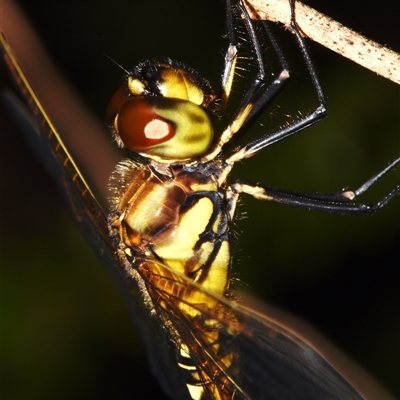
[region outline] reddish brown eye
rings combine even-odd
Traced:
[[[155,159],[161,162],[169,162],[173,160],[186,160],[204,154],[209,147],[213,139],[213,126],[207,110],[191,101],[179,98],[171,97],[154,96],[146,94],[133,94],[133,90],[129,91],[126,87],[121,87],[114,95],[108,107],[106,117],[108,124],[112,126],[116,141],[121,148],[125,146],[147,157]],[[140,92],[140,81],[134,80],[130,83],[135,83],[134,90]]]
[[[164,142],[171,138],[175,133],[175,126],[155,113],[154,113],[150,98],[138,97],[134,96],[127,99],[119,110],[119,114],[115,122],[115,128],[125,146],[136,151],[143,151],[151,147]]]

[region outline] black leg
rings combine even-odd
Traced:
[[[235,162],[245,158],[251,157],[270,145],[293,135],[321,120],[326,116],[326,109],[325,98],[314,67],[304,41],[295,20],[295,0],[289,0],[291,8],[291,25],[295,38],[300,49],[308,71],[316,91],[319,105],[313,112],[303,117],[284,128],[248,144],[235,154],[229,158],[229,162]],[[267,87],[264,96],[260,96],[260,106],[252,107],[256,110],[248,116],[257,118],[265,109],[270,103],[272,99],[268,92],[271,87]],[[269,31],[267,21],[263,21],[265,31],[275,49],[275,40]],[[281,52],[278,47],[278,56]],[[273,98],[276,94],[274,91]]]
[[[243,193],[247,193],[260,200],[270,201],[307,209],[347,215],[369,215],[373,213],[386,205],[392,198],[400,193],[400,185],[398,185],[379,201],[375,204],[354,203],[353,201],[365,192],[379,180],[400,165],[400,156],[380,172],[371,178],[358,189],[353,191],[345,191],[334,193],[325,194],[315,193],[306,193],[291,191],[280,190],[251,184],[243,180],[238,180],[231,185],[231,191],[238,194]]]
[[[258,70],[256,77],[244,96],[242,101],[228,126],[223,132],[219,141],[208,155],[202,159],[205,161],[213,159],[221,150],[224,145],[231,140],[234,135],[239,132],[244,132],[250,128],[269,105],[284,88],[289,76],[288,65],[273,35],[265,24],[262,25],[266,35],[278,57],[282,69],[274,78],[271,83],[267,84],[261,46],[254,28],[254,23],[249,16],[246,9],[242,3],[239,1],[235,7],[243,20],[252,48],[254,52]],[[232,13],[233,7],[230,0],[226,0],[227,14],[227,25],[228,35],[230,42],[225,57],[225,64],[222,78],[221,97],[221,110],[224,111],[228,103],[235,71],[237,58],[237,42],[235,34],[234,17]]]

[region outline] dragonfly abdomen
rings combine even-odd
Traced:
[[[119,242],[118,246],[128,257],[130,268],[136,269],[143,280],[156,312],[168,330],[177,350],[177,361],[193,399],[202,399],[202,393],[216,393],[220,390],[215,383],[225,376],[224,371],[233,363],[233,354],[221,349],[219,342],[221,319],[225,319],[218,300],[214,295],[224,296],[229,286],[231,257],[229,242],[229,218],[227,210],[231,209],[230,200],[225,198],[217,183],[219,179],[210,171],[209,175],[192,168],[173,166],[157,169],[156,165],[139,165],[131,161],[120,162],[110,181],[110,187],[113,195],[111,201],[114,208],[110,223],[111,235]],[[202,346],[188,333],[195,330],[202,339]],[[209,363],[207,358],[211,355],[220,368]]]

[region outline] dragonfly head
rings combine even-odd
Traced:
[[[214,137],[214,123],[218,116],[217,99],[208,81],[203,78],[193,69],[181,63],[168,59],[144,61],[134,68],[133,72],[129,73],[125,83],[114,95],[107,109],[107,121],[110,125],[117,142],[121,147],[125,146],[137,152],[146,157],[169,163],[175,161],[179,162],[203,155],[209,149]]]

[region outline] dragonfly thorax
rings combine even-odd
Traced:
[[[196,168],[170,167],[171,174],[162,174],[150,164],[145,166],[126,160],[119,164],[110,181],[110,187],[115,215],[112,225],[118,232],[117,236],[124,246],[129,247],[134,255],[141,258],[153,259],[166,265],[176,273],[184,275],[206,289],[223,296],[229,284],[231,255],[228,239],[228,227],[227,202],[224,192],[218,187],[217,180],[211,173],[207,176]]]

